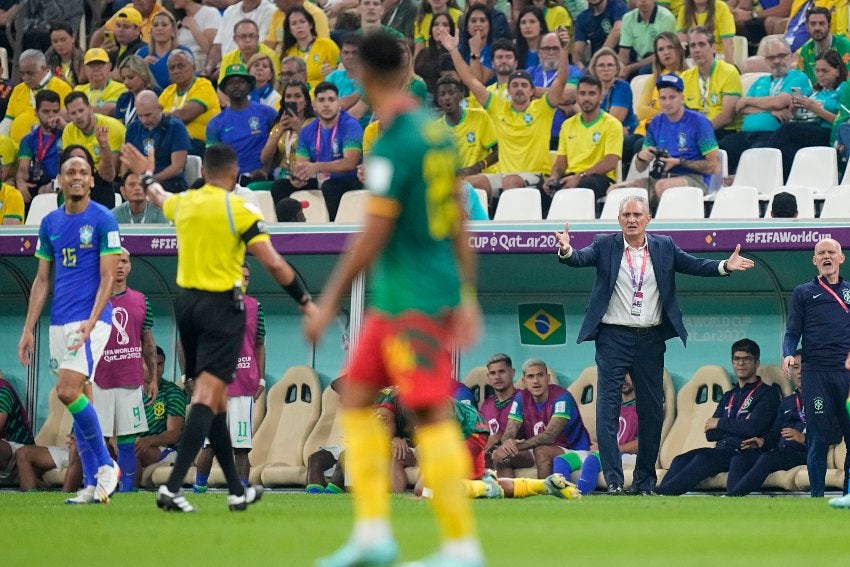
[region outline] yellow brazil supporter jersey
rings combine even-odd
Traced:
[[[684,102],[687,107],[703,114],[711,121],[722,112],[723,95],[742,96],[742,84],[740,75],[734,65],[721,60],[715,60],[708,81],[703,80],[699,73],[699,69],[695,66],[683,72],[682,77],[685,86],[684,95]],[[739,131],[741,124],[741,117],[739,116],[723,129]]]
[[[88,136],[80,130],[74,123],[70,123],[63,129],[62,142],[63,147],[67,147],[71,145],[78,144],[86,147],[92,155],[95,162],[95,167],[98,168],[102,157],[100,147],[97,141],[94,127]],[[97,126],[106,126],[109,128],[108,139],[109,145],[112,152],[119,152],[124,141],[126,129],[124,125],[115,118],[93,113],[93,119]]]
[[[568,12],[563,6],[554,6],[548,7],[544,10],[544,17],[547,27],[550,32],[556,32],[558,27],[562,26],[569,29],[573,27],[573,21]]]
[[[276,45],[278,54],[282,52],[283,38],[283,33],[286,16],[283,11],[278,9],[272,14],[271,23],[268,33],[264,39],[266,43]],[[303,3],[304,9],[313,17],[315,24],[315,32],[317,37],[330,38],[330,28],[327,16],[322,9],[309,0]]]
[[[218,79],[219,84],[224,77],[225,72],[228,67],[234,64],[241,64],[247,66],[247,61],[243,60],[241,53],[239,49],[234,49],[223,56],[220,68],[220,73]],[[280,59],[274,50],[261,43],[258,46],[259,53],[269,56],[273,66],[275,78],[280,76]]]
[[[486,87],[489,92],[497,95],[510,102],[511,98],[507,88],[508,84],[507,82],[503,83],[494,82]],[[469,94],[467,98],[467,107],[481,109],[482,107],[478,101],[474,94]]]
[[[141,37],[146,44],[150,41],[150,32],[155,14],[165,9],[158,1],[153,4],[151,12],[146,19],[142,14]],[[113,15],[104,25],[104,29],[113,33],[115,29],[115,23],[117,20],[117,15]]]
[[[593,121],[587,124],[583,121],[580,113],[573,116],[565,121],[560,131],[557,155],[567,157],[567,165],[566,172],[571,173],[580,173],[592,167],[601,161],[607,155],[613,154],[622,157],[623,137],[624,133],[622,123],[605,111],[600,110],[599,116]],[[616,177],[615,170],[606,173],[613,181]]]
[[[178,92],[176,84],[172,83],[160,95],[159,100],[165,113],[172,113],[189,102],[195,102],[199,104],[206,110],[198,116],[186,125],[190,138],[206,142],[206,126],[210,119],[221,111],[220,103],[215,91],[208,79],[201,77],[196,77],[191,84],[186,92]]]
[[[678,18],[679,13],[683,10],[684,0],[659,0],[657,4],[667,8],[672,12],[672,14]]]
[[[232,290],[236,282],[242,282],[242,268],[246,246],[258,242],[271,240],[264,227],[261,213],[257,208],[222,188],[207,183],[199,189],[173,195],[166,199],[162,208],[165,217],[174,223],[178,245],[178,262],[176,282],[181,288],[215,292]]]
[[[0,166],[5,167],[13,167],[17,161],[18,145],[8,136],[4,135],[0,135]]]
[[[364,130],[362,145],[363,155],[370,153],[380,134],[380,120],[375,120],[367,125],[367,126]]]
[[[489,115],[483,109],[462,109],[461,119],[455,126],[451,126],[443,116],[439,121],[448,126],[452,133],[459,151],[459,160],[461,168],[469,167],[479,162],[491,153],[493,147],[498,141],[495,128]],[[485,173],[496,173],[496,163],[489,168],[484,170]]]
[[[23,81],[13,89],[7,108],[6,117],[12,120],[9,136],[17,143],[39,123],[35,113],[35,95],[37,91],[31,90]],[[48,72],[42,88],[56,92],[60,98],[60,107],[64,109],[64,100],[73,88],[63,80],[54,76]]]
[[[421,21],[414,23],[414,43],[424,43],[427,48],[428,45],[430,33],[430,28],[433,17],[433,13],[428,13],[423,16]],[[463,14],[461,10],[454,8],[449,8],[448,13],[455,25],[455,29],[458,29],[460,19]]]
[[[498,172],[503,174],[523,172],[539,174],[544,174],[550,171],[549,143],[552,121],[556,109],[550,104],[547,96],[535,100],[523,111],[517,112],[508,101],[491,94],[485,107],[495,126],[499,143],[499,153]]]
[[[716,53],[723,53],[722,39],[731,38],[735,36],[736,32],[736,27],[733,15],[725,1],[721,0],[708,0],[715,2],[714,30]],[[678,13],[677,18],[677,30],[680,32],[685,32],[696,25],[701,26],[705,26],[707,16],[707,12],[694,14],[696,22],[685,23],[685,12],[682,8]]]
[[[103,89],[93,89],[90,84],[77,85],[73,90],[83,92],[87,95],[90,104],[93,108],[97,108],[101,107],[105,104],[116,103],[121,94],[127,90],[124,84],[119,82],[109,79]]]
[[[16,219],[22,224],[24,220],[24,205],[22,195],[16,188],[4,183],[0,187],[0,223],[4,223],[8,220]]]
[[[287,56],[295,56],[305,60],[307,71],[307,78],[311,91],[324,79],[322,72],[322,68],[325,64],[335,67],[339,64],[339,48],[333,40],[326,38],[316,38],[306,53],[301,51],[297,44],[290,47],[285,54]]]

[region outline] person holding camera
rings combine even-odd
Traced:
[[[604,197],[609,187],[615,180],[615,169],[622,154],[623,142],[623,127],[619,120],[601,109],[602,87],[600,80],[591,75],[585,75],[579,79],[577,87],[577,103],[581,112],[566,120],[561,128],[556,160],[553,165],[551,176],[544,185],[544,192],[550,196],[560,189],[583,187],[592,189],[598,198]]]
[[[18,165],[16,177],[16,185],[26,203],[30,202],[36,194],[54,192],[53,180],[58,175],[62,130],[62,123],[59,119],[61,104],[59,95],[53,91],[45,89],[36,93],[35,98],[36,115],[40,125],[22,139],[18,151]]]
[[[661,110],[648,124],[642,150],[637,155],[635,166],[640,173],[650,167],[649,178],[634,180],[621,186],[645,186],[649,192],[649,200],[654,209],[664,190],[672,187],[685,186],[699,187],[706,193],[711,175],[720,173],[720,160],[717,142],[712,124],[704,114],[686,108],[683,103],[684,82],[681,77],[672,73],[660,75],[656,82]]]

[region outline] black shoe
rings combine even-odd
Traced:
[[[243,495],[239,496],[228,494],[228,506],[231,511],[244,511],[248,506],[257,502],[260,500],[263,494],[263,488],[259,486],[251,486],[245,487]]]
[[[624,490],[622,485],[616,484],[612,484],[608,486],[607,495],[612,496],[621,496],[625,494]]]
[[[159,508],[167,511],[171,511],[191,513],[195,511],[194,507],[184,498],[182,489],[175,494],[168,491],[167,486],[161,485],[158,490],[156,503]]]
[[[630,496],[659,496],[654,490],[650,489],[642,489],[632,488],[626,493]]]

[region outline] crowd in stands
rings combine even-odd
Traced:
[[[25,15],[16,13],[17,3],[0,15],[0,23],[13,21],[24,42],[5,43],[12,80],[0,84],[0,169],[3,224],[22,222],[34,196],[52,192],[60,155],[72,147],[89,158],[98,173],[93,198],[110,209],[133,191],[117,157],[121,143],[130,143],[152,157],[154,174],[169,192],[184,191],[198,180],[186,178],[188,156],[202,156],[207,145],[223,142],[235,147],[240,159],[240,186],[269,191],[283,216],[294,191],[320,190],[333,221],[343,194],[363,187],[362,160],[381,128],[358,83],[358,49],[363,33],[381,29],[397,37],[409,55],[409,93],[441,113],[457,139],[469,219],[480,220],[490,217],[502,191],[533,186],[541,191],[544,213],[555,191],[585,186],[601,198],[634,168],[653,205],[668,187],[718,188],[721,171],[720,149],[729,157],[724,182],[730,186],[743,151],[763,146],[782,150],[785,177],[799,148],[834,145],[842,156],[850,151],[850,93],[846,87],[850,53],[846,7],[834,0],[802,0],[754,3],[747,0],[630,1],[618,0],[422,0],[239,0],[114,0],[80,27],[81,11],[52,0],[28,1]],[[162,217],[138,200],[115,212],[123,222],[162,222]],[[472,188],[483,190],[487,197],[480,202]]]

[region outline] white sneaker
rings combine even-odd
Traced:
[[[836,497],[829,500],[829,505],[834,508],[850,508],[850,494],[840,497]]]
[[[159,508],[168,511],[172,511],[190,513],[195,511],[194,507],[186,500],[181,489],[176,493],[169,492],[166,485],[161,485],[158,490],[156,503]]]
[[[263,494],[263,488],[261,487],[252,485],[244,488],[244,493],[240,496],[229,494],[227,499],[228,501],[228,506],[231,511],[243,511],[250,505],[255,503],[260,500]]]
[[[66,498],[65,503],[73,505],[96,503],[95,496],[95,486],[86,486],[78,491],[75,497]]]
[[[97,483],[94,496],[98,502],[108,502],[110,497],[116,490],[121,473],[117,463],[113,460],[111,465],[104,465],[99,467],[96,474]]]

